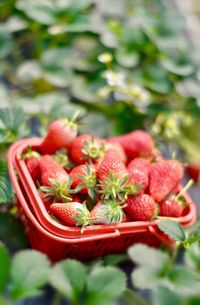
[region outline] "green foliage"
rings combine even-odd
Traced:
[[[33,250],[25,250],[16,254],[12,262],[11,271],[11,282],[12,280],[11,289],[11,297],[15,300],[28,298],[34,296],[41,294],[40,288],[46,284],[48,280],[48,275],[50,264],[46,256],[45,255]]]
[[[1,161],[0,159],[0,203],[4,203],[12,199],[13,194],[12,193],[12,187],[9,178],[7,167],[7,165],[5,161]]]
[[[30,115],[39,116],[43,126],[55,117],[51,108],[55,109],[57,114],[62,116],[62,108],[74,107],[75,104],[81,105],[90,110],[101,113],[109,119],[109,124],[105,127],[104,134],[121,133],[137,128],[150,127],[152,133],[162,140],[166,140],[183,151],[187,160],[198,161],[199,157],[197,151],[200,112],[198,102],[200,94],[198,83],[199,60],[195,46],[188,39],[185,34],[186,24],[182,15],[176,11],[170,1],[134,1],[126,0],[122,2],[118,0],[112,1],[108,0],[98,1],[91,0],[73,1],[18,0],[18,1],[1,1],[0,26],[0,58],[3,59],[0,66],[0,75],[6,85],[9,104],[23,107]],[[48,97],[52,95],[60,102],[57,110],[57,103],[48,107],[49,102]],[[0,132],[0,139],[12,142],[9,135],[4,130]],[[43,133],[42,125],[39,132]]]

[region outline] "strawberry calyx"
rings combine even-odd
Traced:
[[[71,120],[66,119],[68,118],[60,119],[61,123],[62,121],[66,127],[70,129],[76,129],[80,126],[79,125],[77,121],[77,119],[79,115],[79,111],[76,111],[73,116]]]
[[[105,155],[106,149],[105,144],[98,141],[94,139],[91,140],[93,141],[85,141],[84,144],[84,148],[81,150],[85,158],[86,156],[90,161],[98,159],[101,157]]]
[[[27,161],[29,159],[33,157],[34,158],[38,159],[40,158],[40,154],[36,151],[32,150],[33,149],[29,146],[21,153],[20,157],[24,160]]]
[[[94,219],[91,215],[88,209],[87,208],[86,203],[84,202],[81,207],[82,208],[77,208],[78,215],[74,216],[74,218],[76,221],[76,226],[81,226],[82,228],[81,227],[81,232],[82,234],[86,226],[91,225],[92,225],[92,222]]]
[[[66,169],[70,169],[71,165],[71,163],[65,151],[59,150],[53,155],[53,158],[59,166],[60,166]]]
[[[75,190],[77,192],[84,188],[87,188],[88,192],[88,194],[93,200],[96,194],[96,190],[97,180],[95,172],[95,169],[91,168],[87,163],[83,170],[83,175],[78,175],[78,176],[82,182],[82,183],[77,186]]]
[[[120,203],[118,205],[116,202],[112,201],[103,201],[101,205],[95,213],[95,222],[103,223],[105,224],[120,223],[123,221],[124,213],[122,209],[123,208]]]
[[[45,193],[44,197],[48,200],[53,198],[65,200],[63,201],[72,201],[72,199],[71,195],[75,193],[75,192],[72,188],[71,190],[72,180],[70,176],[69,179],[62,182],[58,182],[54,179],[51,179],[50,177],[49,181],[51,182],[52,186],[40,186],[40,190]]]
[[[126,199],[128,195],[136,195],[140,192],[141,188],[142,187],[138,184],[132,184],[128,183],[129,179],[129,175],[125,176],[126,177],[121,178],[117,175],[110,173],[107,179],[100,183],[99,185],[101,189],[100,192],[105,200],[113,199],[114,200],[118,199],[119,200],[124,200]]]

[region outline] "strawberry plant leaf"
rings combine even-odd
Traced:
[[[15,133],[16,135],[17,131],[25,121],[26,120],[26,116],[22,109],[17,107],[12,107],[14,108],[1,108],[0,111],[0,121],[3,125],[4,128],[9,130],[13,132],[14,135]]]
[[[161,276],[162,273],[158,274],[160,273],[158,272],[153,269],[149,268],[145,266],[146,267],[139,267],[134,270],[131,276],[131,279],[134,286],[139,289],[156,289],[164,280]]]
[[[159,287],[159,289],[157,289],[154,291],[152,291],[152,303],[155,305],[183,305],[182,301],[179,295],[174,292],[171,290],[164,287]]]
[[[200,277],[198,274],[184,266],[180,266],[176,265],[172,269],[168,274],[168,278],[170,282],[171,289],[172,289],[181,295],[185,296],[196,295],[197,291],[199,291],[200,289]]]
[[[13,259],[11,267],[11,298],[14,300],[24,299],[41,294],[41,288],[47,283],[50,266],[50,263],[47,257],[43,254],[34,250],[23,250],[25,251],[18,252]]]
[[[22,226],[17,217],[11,214],[6,212],[7,213],[0,213],[0,238],[6,246],[12,252],[14,252],[18,250],[23,248],[27,248],[27,240]]]
[[[127,305],[148,305],[147,301],[144,298],[134,291],[129,289],[126,289],[123,294],[122,298],[123,302]]]
[[[114,299],[118,297],[122,294],[125,289],[126,285],[126,281],[125,274],[121,271],[118,269],[114,267],[109,266],[107,267],[99,267],[93,270],[89,276],[87,280],[87,286],[88,292],[98,299],[98,296],[101,296],[101,300],[105,298],[105,300],[110,300]]]
[[[119,264],[127,260],[128,258],[126,254],[117,254],[119,255],[115,254],[117,255],[107,255],[104,259],[104,263],[105,265],[114,266]]]
[[[84,287],[86,280],[86,269],[84,265],[76,260],[69,259],[58,263],[54,266],[50,272],[50,282],[53,287],[59,291],[62,295],[68,299],[71,299],[75,297],[81,293],[84,288]]]
[[[8,171],[7,169],[7,165],[5,161],[0,161],[0,203],[4,203],[12,199],[13,195],[11,183],[9,177]]]
[[[200,235],[193,235],[189,236],[183,244],[183,245],[187,248],[198,241],[200,241]]]
[[[128,254],[131,259],[135,263],[142,267],[147,268],[151,268],[151,270],[158,271],[163,270],[168,263],[169,259],[169,256],[165,253],[160,250],[157,250],[142,244],[138,244],[133,246],[128,250]]]
[[[190,269],[195,270],[198,272],[200,272],[200,242],[197,242],[193,244],[188,248],[186,252],[185,250],[184,259],[185,263]]]
[[[174,221],[170,220],[163,220],[158,223],[158,225],[159,229],[168,235],[174,240],[182,243],[183,242],[186,240],[186,236],[184,231],[181,225],[178,223]]]
[[[8,251],[5,246],[4,246],[2,242],[0,242],[0,295],[4,290],[8,280],[10,268],[10,259]]]

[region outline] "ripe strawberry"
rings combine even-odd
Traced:
[[[115,202],[111,201],[103,202],[99,201],[94,207],[91,212],[92,222],[94,224],[105,224],[120,223],[125,219],[124,217],[124,213],[121,206]]]
[[[129,133],[121,136],[115,137],[109,139],[111,142],[118,143],[122,146],[126,154],[130,160],[137,157],[148,157],[151,153],[152,150],[154,146],[154,142],[152,138],[147,132],[140,130],[136,130],[134,131]]]
[[[89,197],[94,197],[97,179],[96,178],[96,168],[91,164],[82,164],[75,167],[71,170],[70,175],[71,176],[73,181],[72,186],[74,188],[79,192],[82,194],[88,194],[91,196]]]
[[[183,168],[181,164],[177,161],[175,160],[165,160],[167,161],[162,161],[158,163],[152,164],[149,176],[149,193],[155,200],[159,202],[163,200],[180,182],[183,176]]]
[[[111,199],[109,198],[122,200],[127,190],[126,191],[127,182],[129,177],[125,165],[122,161],[119,156],[115,151],[111,150],[109,150],[105,155],[101,162],[97,171],[97,175],[100,182],[101,193],[103,194],[104,199]]]
[[[96,139],[92,137],[92,136],[88,134],[85,134],[80,136],[75,139],[74,140],[69,148],[70,157],[73,162],[77,164],[83,164],[91,160],[95,160],[98,159],[104,155],[105,149],[104,143],[99,139]]]
[[[180,217],[182,215],[184,208],[183,203],[182,205],[181,201],[175,200],[171,198],[164,200],[161,202],[160,203],[159,210],[160,208],[160,216],[171,217]]]
[[[40,151],[44,154],[53,154],[59,149],[68,147],[77,135],[77,125],[73,118],[70,122],[68,119],[60,119],[51,123],[49,127],[48,132],[42,143],[40,147]]]
[[[187,166],[186,169],[189,176],[197,183],[200,181],[200,164],[191,164]]]
[[[187,191],[193,184],[193,180],[190,180],[185,187],[181,189],[181,190],[176,196],[174,195],[167,199],[160,202],[160,216],[171,217],[180,217],[182,214],[185,207],[189,205],[189,201],[188,203],[183,195],[187,192]]]
[[[25,150],[26,151],[22,153],[21,158],[25,160],[26,164],[26,165],[31,176],[34,182],[39,181],[40,179],[40,164],[39,166],[40,160],[40,154],[37,152],[33,150],[29,147]]]
[[[130,179],[134,181],[136,183],[134,184],[139,184],[141,187],[141,191],[145,191],[148,185],[149,181],[149,177],[150,167],[151,167],[149,162],[147,159],[141,158],[137,158],[135,159],[134,159],[128,164],[127,169],[130,175]]]
[[[108,178],[110,173],[119,177],[119,178],[123,178],[128,175],[126,168],[124,164],[117,153],[115,151],[111,150],[107,152],[106,153],[101,162],[98,169],[97,174],[98,177],[100,181],[104,181]]]
[[[125,210],[125,212],[132,220],[139,221],[148,221],[156,217],[158,213],[158,208],[157,204],[154,200],[153,198],[146,194],[140,194],[137,196],[129,196],[125,202],[127,205],[124,210]]]
[[[69,203],[55,203],[50,206],[50,211],[66,225],[69,226],[80,226],[84,227],[90,224],[91,222],[91,218],[90,213],[84,204],[82,204],[78,202],[71,202]]]
[[[70,194],[74,191],[70,189],[72,181],[71,180],[67,172],[54,161],[52,157],[48,155],[43,155],[45,156],[42,156],[40,161],[41,179],[42,187],[41,185],[40,190],[46,193],[46,196],[49,200],[49,198],[53,198],[67,200],[71,200]]]
[[[113,150],[118,154],[121,160],[125,163],[127,162],[127,158],[124,150],[121,145],[117,143],[113,143],[108,141],[105,145],[106,151]]]

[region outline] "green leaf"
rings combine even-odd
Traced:
[[[7,213],[0,213],[0,238],[3,242],[8,248],[11,252],[14,252],[23,248],[26,248],[28,245],[27,240],[25,236],[24,230],[18,218],[15,216],[11,214]]]
[[[126,254],[117,254],[119,255],[115,254],[117,255],[109,255],[104,258],[104,264],[107,265],[114,266],[119,264],[127,260],[128,258]]]
[[[200,242],[197,242],[193,244],[186,250],[184,254],[184,260],[186,264],[189,268],[197,271],[200,272]]]
[[[200,276],[193,271],[192,271],[188,269],[184,266],[174,266],[170,272],[169,272],[168,276],[170,283],[170,285],[173,290],[178,292],[185,296],[194,295],[200,290]]]
[[[155,249],[142,244],[137,244],[128,249],[128,254],[129,256],[133,261],[135,263],[142,267],[148,268],[154,269],[152,270],[158,271],[162,270],[167,265],[169,260],[169,256],[165,253],[160,250]]]
[[[134,291],[129,289],[126,289],[122,296],[123,304],[125,303],[127,305],[148,305],[147,301],[144,298]]]
[[[17,7],[18,9],[23,11],[27,16],[40,23],[45,25],[49,25],[53,24],[56,20],[55,15],[55,8],[54,4],[52,0],[28,0],[30,1],[22,0],[18,0],[17,3]]]
[[[53,268],[50,273],[50,282],[52,286],[56,289],[64,296],[68,299],[69,299],[73,298],[76,294],[77,293],[81,293],[85,285],[87,273],[86,275],[86,269],[84,265],[76,260],[69,259],[67,260],[66,260],[56,264]]]
[[[173,291],[163,287],[159,287],[159,288],[152,292],[152,304],[155,305],[183,305],[183,304],[179,295],[174,292]]]
[[[9,254],[6,248],[0,240],[0,295],[1,295],[5,288],[8,280],[10,268],[10,259]]]
[[[7,165],[5,161],[0,161],[0,203],[4,203],[12,199],[13,195],[11,182],[10,181],[8,172]]]
[[[12,46],[12,36],[9,32],[5,25],[0,24],[0,58],[2,58],[9,54],[10,50],[11,52]]]
[[[99,267],[94,270],[89,276],[87,280],[87,288],[90,293],[94,293],[94,295],[101,295],[102,298],[114,299],[118,297],[122,294],[125,289],[126,285],[126,278],[124,273],[118,269],[114,267]]]
[[[193,235],[189,236],[183,244],[183,245],[187,248],[198,241],[200,241],[200,235]]]
[[[134,286],[139,289],[155,289],[163,282],[165,282],[165,280],[166,279],[162,278],[162,272],[158,272],[158,270],[155,270],[146,266],[145,267],[141,267],[134,269],[133,273],[132,271],[131,279]]]
[[[20,108],[15,107],[11,108],[1,108],[0,111],[0,121],[3,125],[3,127],[10,130],[14,133],[18,132],[17,131],[20,127],[25,121],[26,120],[26,116],[22,109]]]
[[[169,59],[163,59],[162,58],[161,63],[165,69],[172,73],[182,76],[187,76],[193,73],[194,71],[194,69],[192,65],[190,64],[178,64]]]
[[[25,250],[17,253],[13,259],[11,269],[11,296],[13,300],[24,299],[41,294],[41,288],[47,283],[50,265],[48,258],[43,254],[34,250]]]
[[[185,232],[180,224],[174,221],[170,220],[163,220],[158,223],[158,225],[159,229],[168,235],[173,239],[176,241],[183,242],[186,240]]]
[[[116,53],[116,59],[120,65],[126,68],[131,68],[136,66],[139,62],[139,54],[136,52],[129,52],[123,49],[118,49]]]

